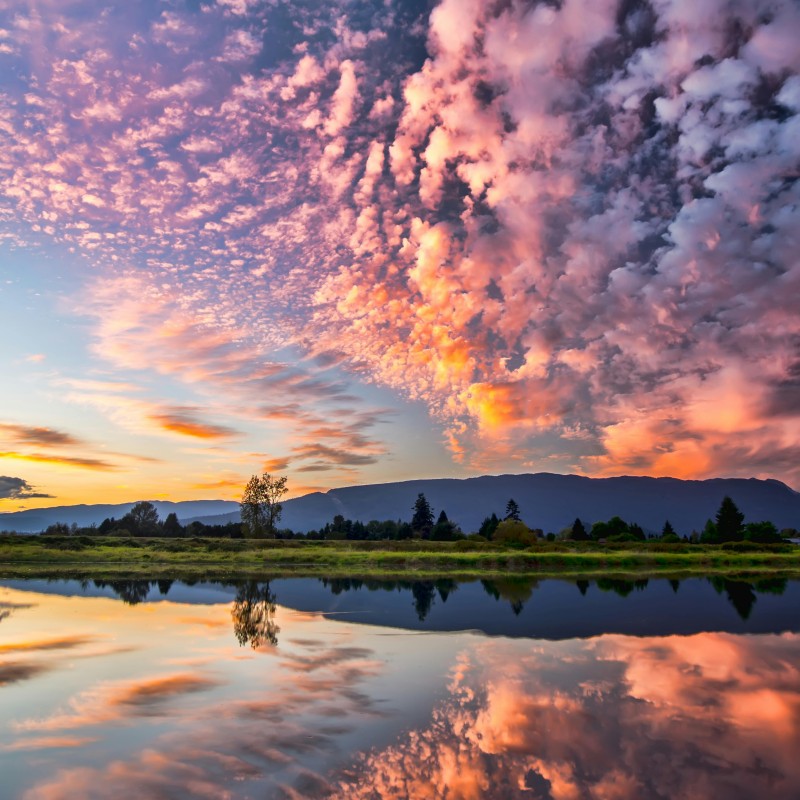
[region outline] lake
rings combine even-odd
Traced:
[[[561,800],[647,798],[793,798],[800,797],[800,581],[650,580],[535,581],[511,579],[457,583],[451,580],[391,582],[305,579],[251,580],[236,582],[0,580],[0,795],[4,798],[288,798],[513,798]]]

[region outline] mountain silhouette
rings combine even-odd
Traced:
[[[442,510],[467,533],[476,531],[485,517],[495,513],[501,518],[510,497],[518,503],[522,520],[532,527],[555,532],[569,525],[578,517],[587,525],[616,515],[642,526],[647,532],[659,532],[667,518],[680,536],[702,528],[706,520],[714,517],[724,496],[731,496],[749,521],[771,520],[779,528],[800,526],[800,494],[778,480],[722,478],[704,480],[640,477],[587,478],[578,475],[534,474],[486,476],[463,479],[429,479],[338,488],[285,501],[280,526],[299,531],[321,528],[338,514],[353,520],[410,520],[417,495],[424,492],[436,515]],[[31,510],[0,515],[0,530],[36,532],[57,521],[82,525],[98,524],[108,516],[122,517],[134,503],[115,505],[83,505]],[[193,501],[170,503],[158,500],[155,504],[162,519],[173,510],[184,524],[196,518],[209,525],[239,520],[239,504],[232,501]]]

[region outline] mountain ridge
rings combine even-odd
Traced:
[[[750,522],[770,519],[779,527],[800,527],[800,493],[776,479],[736,478],[715,478],[700,480],[630,476],[598,478],[550,473],[489,475],[464,478],[421,479],[343,487],[312,493],[285,501],[281,525],[300,532],[322,527],[337,514],[367,523],[370,519],[410,519],[414,501],[420,492],[424,493],[437,515],[442,509],[467,532],[477,530],[483,518],[494,513],[502,517],[508,499],[515,498],[524,521],[531,526],[554,532],[572,523],[577,516],[589,524],[618,515],[630,522],[636,522],[649,532],[658,532],[667,518],[681,535],[701,529],[706,519],[713,518],[724,495],[731,496]],[[108,516],[122,517],[135,503],[61,506],[0,514],[0,530],[16,530],[22,533],[38,532],[57,521],[82,526],[98,524]],[[184,524],[196,520],[209,524],[222,524],[240,519],[237,501],[208,500],[204,501],[152,501],[162,518],[173,511]]]

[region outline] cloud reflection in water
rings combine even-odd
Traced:
[[[234,603],[193,607],[169,602],[123,605],[104,598],[37,597],[38,607],[7,621],[19,633],[28,614],[31,636],[8,639],[12,665],[50,652],[49,669],[28,684],[59,688],[69,669],[61,654],[83,660],[78,688],[56,706],[30,706],[11,729],[0,719],[0,751],[20,762],[3,761],[0,769],[25,769],[24,800],[257,797],[386,800],[390,798],[530,798],[620,800],[656,797],[794,798],[800,777],[796,754],[800,740],[800,634],[738,636],[730,633],[638,637],[615,634],[553,642],[456,633],[416,635],[378,626],[358,625],[281,608],[265,585],[246,587]],[[267,620],[282,631],[279,643],[242,648],[231,631],[231,612],[250,595],[269,606]],[[492,587],[505,602],[525,602],[525,586],[498,582]],[[121,671],[113,673],[109,657],[112,651]],[[24,676],[12,688],[25,687]]]
[[[800,643],[797,635],[745,637],[710,633],[687,637],[645,638],[606,636],[587,641],[544,644],[514,641],[483,643],[462,654],[453,674],[449,698],[435,710],[429,727],[409,732],[397,745],[367,755],[339,779],[335,798],[447,798],[451,800],[486,798],[615,799],[653,797],[709,798],[754,798],[769,790],[770,798],[795,798],[800,777],[796,754],[800,739],[800,675],[796,664]]]

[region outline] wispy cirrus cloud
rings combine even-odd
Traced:
[[[0,436],[24,445],[53,446],[77,446],[83,444],[80,440],[65,432],[46,427],[37,427],[3,423],[0,427]]]
[[[43,453],[26,453],[11,451],[0,451],[0,458],[4,458],[51,465],[83,468],[93,470],[118,470],[119,466],[103,459]]]
[[[236,435],[236,431],[230,428],[205,422],[197,418],[195,409],[183,407],[173,407],[161,413],[151,415],[151,420],[166,430],[190,437],[202,439],[226,439]]]

